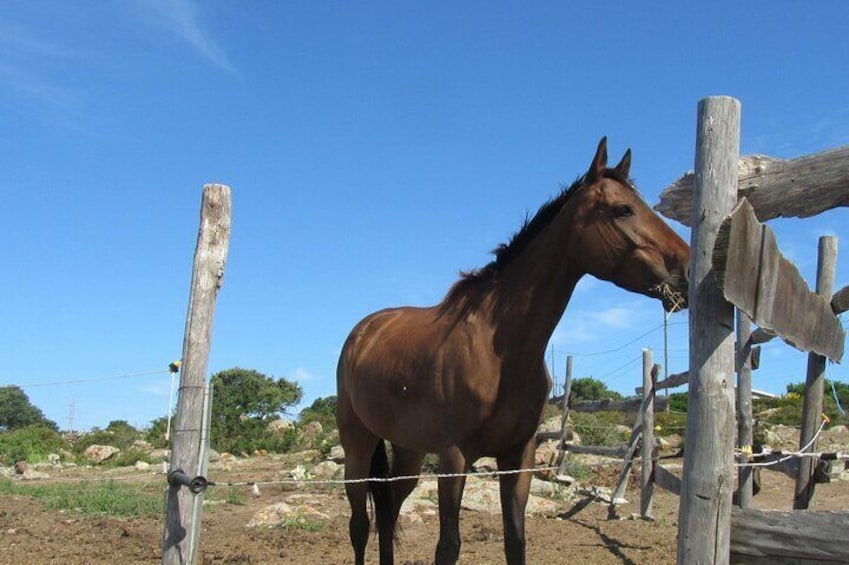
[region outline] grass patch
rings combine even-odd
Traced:
[[[162,513],[164,510],[162,493],[146,492],[137,487],[112,481],[98,482],[84,482],[69,484],[21,485],[4,479],[0,484],[0,494],[24,496],[39,500],[46,509],[68,512],[89,516],[104,516],[126,518],[136,518]]]
[[[276,527],[285,531],[292,530],[298,530],[308,532],[318,532],[324,530],[326,525],[318,521],[310,520],[306,515],[298,515],[284,518]]]

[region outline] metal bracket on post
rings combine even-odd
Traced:
[[[199,494],[205,491],[208,486],[213,483],[209,482],[204,476],[189,477],[183,470],[178,468],[179,469],[173,469],[168,473],[167,478],[168,483],[172,486],[185,486],[195,495]]]

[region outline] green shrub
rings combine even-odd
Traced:
[[[23,460],[32,463],[45,461],[49,453],[57,453],[61,450],[66,448],[66,444],[60,434],[50,427],[39,424],[0,433],[0,461],[5,465],[10,465],[19,460]]]
[[[669,406],[669,410],[673,412],[687,413],[688,409],[688,393],[683,392],[668,394]]]
[[[573,379],[570,394],[570,402],[586,400],[598,400],[607,399],[618,400],[622,399],[622,395],[607,388],[606,384],[599,380],[589,377]]]
[[[131,449],[136,441],[141,439],[142,435],[139,431],[125,421],[120,420],[110,422],[106,429],[93,428],[91,432],[79,435],[73,443],[73,451],[79,455],[92,445],[107,445],[115,447],[123,451]]]
[[[628,441],[630,437],[630,432],[635,420],[635,414],[615,411],[611,412],[597,412],[593,413],[571,412],[573,430],[580,436],[582,445],[618,446]],[[616,426],[625,426],[629,431],[617,429]]]

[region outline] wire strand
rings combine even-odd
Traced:
[[[34,382],[21,384],[8,384],[0,385],[0,388],[9,388],[13,387],[22,388],[29,388],[45,386],[52,386],[72,384],[77,384],[100,381],[121,379],[167,373],[171,371],[167,368],[155,370],[122,374],[103,376],[62,381],[58,381],[39,383]]]

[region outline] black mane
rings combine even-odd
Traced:
[[[501,270],[525,250],[533,239],[548,226],[573,194],[585,185],[586,175],[583,175],[555,196],[544,203],[533,217],[526,217],[521,227],[510,239],[507,243],[501,244],[492,251],[495,256],[494,260],[483,267],[466,272],[461,272],[459,280],[452,286],[447,295],[445,302],[450,302],[451,298],[464,294],[472,288],[478,287],[483,283],[493,280]],[[626,178],[615,169],[605,169],[604,177],[620,182],[626,186],[633,187],[631,179]]]

